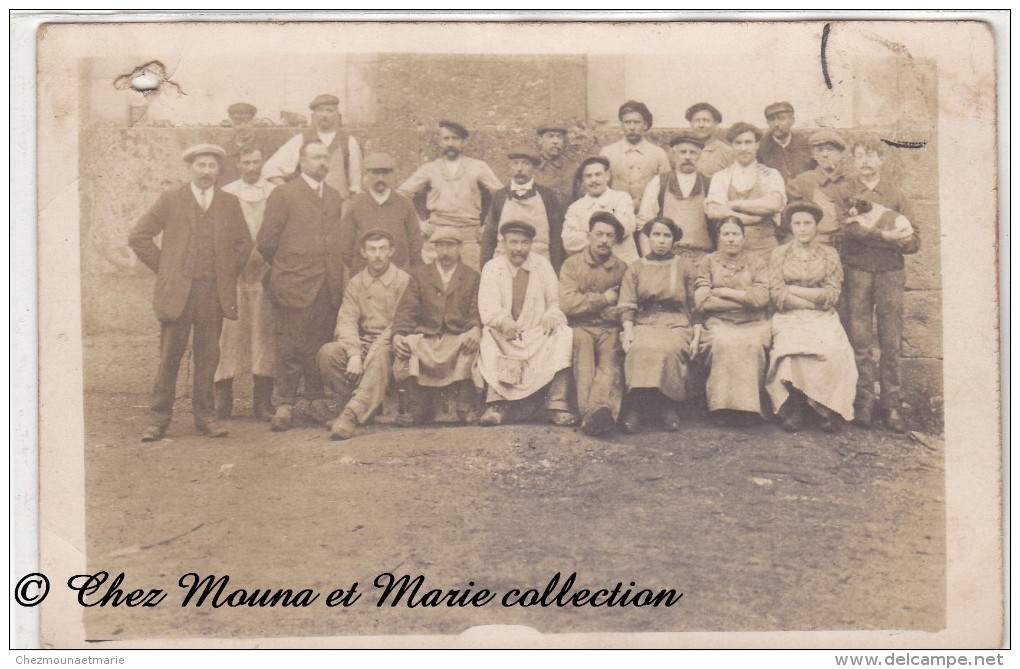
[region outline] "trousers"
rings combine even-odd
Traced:
[[[276,321],[275,326],[277,349],[276,388],[276,404],[281,405],[295,405],[299,383],[303,375],[306,400],[314,400],[324,398],[323,381],[316,360],[320,347],[332,340],[338,310],[331,305],[328,286],[324,282],[312,303],[305,308],[290,308],[275,306]]]
[[[349,398],[344,407],[353,412],[359,424],[365,424],[373,413],[383,402],[391,374],[391,347],[388,341],[382,342],[369,354],[376,337],[364,336],[361,340],[361,352],[363,363],[363,375],[355,388],[350,387],[346,379],[348,357],[347,353],[339,342],[329,342],[320,348],[317,355],[317,362],[323,381],[328,388],[343,398]]]
[[[620,340],[620,329],[615,327],[579,325],[573,327],[573,341],[572,364],[575,382],[577,407],[580,414],[584,416],[602,407],[608,407],[612,412],[614,420],[618,418],[622,402],[624,383],[624,373],[623,366],[624,356]]]
[[[876,328],[880,353],[879,364],[880,401],[882,409],[900,408],[901,380],[899,362],[903,325],[905,274],[903,270],[871,272],[847,267],[844,273],[844,290],[847,296],[848,332],[858,371],[856,403],[874,403],[876,377],[873,353]]]

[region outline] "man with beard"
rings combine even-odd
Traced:
[[[834,130],[826,129],[813,134],[809,139],[812,149],[812,156],[817,164],[816,168],[799,174],[788,186],[790,200],[805,200],[813,202],[823,209],[823,217],[818,226],[818,242],[835,244],[839,241],[835,238],[839,230],[838,207],[849,183],[848,174],[843,162],[846,143]]]
[[[576,416],[570,411],[569,390],[572,332],[559,306],[558,279],[548,260],[529,251],[536,231],[529,223],[507,220],[498,231],[504,237],[506,253],[489,261],[482,270],[478,303],[483,329],[479,352],[478,371],[488,386],[486,402],[488,406],[480,421],[483,426],[501,425],[505,420],[530,418],[544,408],[548,419],[556,425],[567,426],[576,424]]]
[[[619,416],[623,393],[623,353],[620,338],[621,327],[616,307],[621,284],[627,265],[613,254],[613,245],[623,237],[624,228],[610,212],[598,212],[591,217],[589,224],[590,229],[587,249],[569,258],[562,267],[559,284],[560,305],[573,330],[572,366],[574,375],[577,407],[580,413],[582,431],[592,436],[607,433]]]
[[[528,149],[514,149],[508,155],[511,179],[509,184],[494,194],[489,215],[482,231],[481,258],[483,265],[495,255],[501,255],[505,252],[503,240],[499,238],[498,229],[503,222],[514,220],[527,222],[536,229],[536,236],[532,244],[531,252],[540,254],[549,259],[554,268],[558,272],[565,255],[562,244],[563,210],[552,190],[535,184],[534,172],[540,161],[539,157]]]
[[[614,254],[627,264],[639,258],[638,250],[633,235],[636,222],[632,198],[628,193],[608,188],[610,161],[603,156],[593,156],[584,160],[580,167],[581,179],[585,194],[568,208],[565,216],[562,235],[564,249],[569,256],[578,253],[586,248],[589,237],[589,221],[596,212],[605,211],[611,212],[622,225],[625,232],[624,238],[614,246]]]
[[[408,426],[431,421],[435,414],[436,401],[443,389],[451,389],[458,418],[465,424],[476,423],[479,417],[478,396],[472,377],[472,369],[476,360],[481,333],[481,324],[478,308],[479,273],[460,262],[461,241],[454,227],[438,226],[429,240],[438,253],[435,262],[414,267],[411,272],[412,279],[398,306],[394,322],[392,344],[396,357],[393,378],[405,383],[407,392],[407,412],[397,417],[398,424]]]
[[[699,139],[704,145],[696,166],[699,172],[707,177],[711,177],[718,171],[731,165],[733,161],[733,149],[726,143],[718,138],[718,127],[722,120],[722,113],[712,105],[706,102],[700,102],[693,105],[686,110],[685,116],[690,125],[695,138]]]
[[[276,362],[275,318],[272,305],[264,290],[263,281],[270,267],[258,252],[253,251],[238,281],[238,321],[224,321],[220,341],[220,359],[215,376],[215,393],[218,419],[224,420],[231,417],[233,405],[233,381],[241,374],[251,373],[253,380],[253,407],[256,418],[269,420],[273,414],[272,401]],[[249,230],[254,239],[259,233],[267,200],[275,186],[261,177],[261,171],[264,161],[262,150],[256,146],[241,148],[238,164],[241,177],[223,187],[223,191],[238,198]]]
[[[535,170],[536,183],[549,189],[555,194],[559,204],[564,209],[576,199],[576,162],[568,160],[563,154],[567,136],[567,128],[563,125],[555,123],[546,123],[537,128],[539,155],[540,161]]]
[[[289,140],[266,162],[263,173],[266,179],[278,185],[294,178],[299,167],[301,147],[313,141],[322,143],[327,149],[329,158],[327,179],[326,183],[338,192],[342,200],[346,201],[352,194],[361,191],[360,181],[362,154],[358,141],[342,129],[338,98],[327,93],[316,97],[309,106],[312,113],[311,126]]]
[[[648,221],[663,217],[672,219],[683,233],[681,240],[674,246],[674,252],[689,258],[694,265],[707,253],[712,250],[712,241],[709,234],[704,204],[709,187],[709,179],[698,172],[696,167],[704,144],[692,131],[684,130],[670,140],[670,152],[675,168],[667,174],[654,176],[644,190],[638,215],[638,228],[642,229]]]
[[[144,442],[157,441],[164,436],[171,421],[180,362],[193,331],[194,372],[192,398],[195,427],[199,433],[212,437],[225,437],[228,431],[214,420],[214,376],[219,359],[219,340],[223,318],[236,319],[238,314],[236,280],[248,261],[252,248],[252,240],[237,198],[215,188],[224,151],[220,146],[205,144],[191,147],[182,154],[188,166],[190,183],[163,194],[131,231],[128,243],[141,261],[158,275],[154,298],[154,309],[161,326],[159,367],[153,389],[149,424],[140,440]],[[161,235],[160,245],[155,244],[154,238]]]
[[[795,119],[793,106],[788,102],[777,102],[766,106],[764,113],[769,130],[759,145],[758,156],[759,162],[778,171],[783,178],[788,187],[796,176],[812,168],[812,149],[807,139],[792,131]]]
[[[430,235],[436,225],[450,225],[457,228],[462,242],[462,259],[464,263],[476,270],[480,267],[480,248],[479,241],[481,221],[484,213],[482,195],[483,189],[489,196],[504,186],[485,162],[463,155],[463,145],[469,134],[465,127],[452,121],[444,120],[439,123],[439,139],[442,155],[437,159],[423,165],[398,188],[398,192],[412,199],[427,186],[428,190],[425,205],[430,215],[423,231],[426,236]],[[431,260],[432,249],[426,248],[426,260]]]
[[[617,190],[627,192],[632,198],[634,212],[638,210],[645,187],[656,175],[669,173],[670,169],[668,157],[663,149],[645,139],[645,135],[652,126],[653,117],[646,104],[630,99],[619,108],[618,115],[623,132],[623,138],[617,142],[602,148],[599,154],[609,159],[613,186]]]
[[[272,431],[285,431],[291,427],[299,382],[304,377],[305,398],[310,402],[309,412],[314,421],[325,422],[330,419],[330,410],[324,398],[323,381],[316,363],[316,355],[323,344],[330,341],[342,294],[343,268],[338,249],[342,204],[339,192],[325,182],[332,160],[327,148],[321,141],[312,141],[300,148],[300,174],[297,178],[275,189],[268,200],[262,226],[257,239],[259,251],[271,267],[267,286],[276,314],[277,358],[276,388],[277,410],[271,422]]]
[[[239,166],[240,154],[241,150],[250,150],[256,146],[262,150],[262,162],[265,163],[265,156],[271,155],[278,147],[278,143],[271,145],[265,141],[265,137],[260,137],[254,121],[257,110],[255,106],[247,103],[234,103],[228,107],[227,112],[234,134],[232,138],[222,145],[225,152],[224,164],[219,179],[219,184],[229,184],[240,178]]]
[[[409,274],[391,263],[395,240],[387,230],[377,229],[364,232],[359,240],[360,252],[365,262],[365,268],[349,280],[345,291],[342,305],[336,320],[335,341],[324,344],[317,353],[317,364],[328,386],[346,400],[340,416],[330,425],[331,440],[345,440],[351,438],[359,424],[365,424],[382,402],[391,376],[391,342],[392,326],[397,307],[410,281]]]
[[[357,240],[369,229],[388,230],[393,238],[393,249],[392,262],[404,270],[422,263],[421,252],[423,243],[418,219],[412,200],[392,190],[392,176],[396,166],[394,159],[386,153],[373,153],[365,158],[364,191],[353,196],[345,209],[339,240],[341,257],[353,276],[365,267],[365,262],[357,247]]]

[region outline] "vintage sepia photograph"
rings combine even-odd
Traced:
[[[982,22],[806,20],[774,22],[484,23],[224,22],[47,23],[38,29],[41,569],[53,586],[41,609],[41,643],[51,646],[168,647],[196,640],[204,646],[453,645],[466,631],[491,625],[500,646],[895,647],[995,647],[1002,643],[1001,461],[997,311],[996,89],[993,33]]]

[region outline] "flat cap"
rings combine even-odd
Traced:
[[[695,114],[701,111],[708,111],[713,117],[717,123],[722,123],[722,115],[716,107],[706,102],[699,102],[688,108],[685,113],[685,117],[689,123]]]
[[[538,125],[536,132],[537,135],[542,135],[548,132],[558,132],[565,135],[568,131],[564,124],[560,124],[555,122],[546,122],[546,123]]]
[[[226,155],[225,150],[220,146],[212,144],[197,144],[185,149],[182,154],[182,158],[185,162],[190,163],[196,158],[201,155],[212,155],[221,161]]]
[[[514,147],[507,155],[508,159],[512,160],[517,159],[525,159],[530,161],[536,167],[542,163],[536,152],[528,148],[518,147]]]
[[[601,164],[607,171],[611,169],[609,159],[600,155],[598,156],[590,156],[582,161],[578,168],[578,175],[588,166],[594,164]]]
[[[671,147],[681,143],[686,143],[694,145],[704,149],[705,142],[701,139],[697,137],[689,130],[682,130],[670,140],[669,145]]]
[[[788,102],[782,101],[773,103],[767,106],[764,111],[764,115],[767,120],[776,115],[783,113],[787,113],[794,114],[794,107]]]
[[[809,139],[810,145],[815,146],[826,144],[832,144],[836,146],[841,150],[846,150],[846,142],[834,131],[829,129],[825,129],[811,135]]]
[[[228,116],[232,118],[252,118],[257,114],[257,107],[247,103],[239,102],[230,105],[227,109]]]
[[[536,236],[536,228],[527,222],[516,220],[512,220],[501,224],[498,231],[500,235],[504,236],[509,232],[515,232],[523,234],[532,239]]]
[[[628,113],[635,112],[642,116],[646,124],[647,128],[651,128],[653,123],[653,118],[652,114],[646,105],[641,102],[633,100],[628,100],[620,106],[618,113],[618,117],[621,121],[624,115]]]
[[[456,122],[444,119],[439,122],[439,127],[448,129],[462,139],[467,139],[469,135],[468,130],[462,125]]]
[[[589,231],[592,230],[597,223],[603,223],[611,225],[614,229],[616,242],[621,243],[626,233],[622,224],[616,216],[612,212],[606,211],[597,211],[589,219]]]
[[[820,206],[811,201],[803,200],[796,200],[786,205],[781,214],[781,226],[789,231],[790,226],[790,222],[793,215],[800,212],[808,212],[813,216],[816,222],[820,222],[824,215],[824,213]]]
[[[428,239],[428,242],[433,243],[446,242],[463,243],[458,228],[450,225],[441,225],[434,228],[433,232]]]
[[[323,105],[339,105],[339,100],[336,96],[329,94],[320,94],[313,99],[313,101],[309,104],[309,108],[313,110],[317,107]]]
[[[392,233],[384,229],[378,228],[372,228],[359,235],[357,243],[359,247],[363,247],[368,239],[374,237],[382,237],[388,239],[391,245],[395,244],[395,238]]]
[[[364,169],[369,170],[396,170],[396,162],[389,154],[382,152],[373,152],[366,157],[363,162]]]

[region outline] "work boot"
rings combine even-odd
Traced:
[[[233,402],[233,391],[232,393],[233,378],[228,378],[214,383],[214,390],[216,415],[219,420],[227,420],[232,416]]]
[[[640,430],[640,414],[636,409],[630,408],[624,411],[620,422],[620,426],[623,432],[629,434],[637,434]]]
[[[584,416],[581,423],[581,431],[586,434],[592,436],[598,436],[604,434],[610,430],[613,424],[612,412],[610,408],[604,406],[598,408]]]
[[[885,427],[889,430],[898,433],[903,433],[907,431],[902,417],[896,408],[890,408],[886,410],[884,420]]]
[[[680,420],[677,408],[671,404],[663,408],[661,412],[662,424],[666,431],[678,431],[680,427]]]
[[[791,396],[783,405],[778,412],[777,415],[784,430],[791,433],[799,431],[803,425],[803,415],[802,406]]]
[[[346,440],[354,436],[357,425],[357,420],[354,414],[351,410],[345,408],[337,419],[333,423],[330,430],[330,439],[338,441],[342,440]]]
[[[549,410],[549,419],[552,424],[563,427],[567,427],[576,426],[578,423],[578,418],[573,412],[561,410]]]
[[[864,401],[855,405],[853,423],[861,427],[872,428],[874,421],[874,403],[870,401]]]
[[[501,425],[504,421],[506,416],[506,412],[503,406],[499,403],[489,404],[478,423],[483,426],[496,426]]]
[[[166,432],[166,428],[155,425],[151,425],[146,428],[141,438],[141,441],[146,443],[158,441],[162,439]]]
[[[228,430],[219,424],[214,420],[196,420],[196,431],[202,435],[214,438],[220,438],[228,436]]]
[[[292,405],[282,404],[277,407],[276,412],[271,420],[270,427],[271,431],[276,432],[281,432],[289,430],[292,424],[293,417],[292,414]]]
[[[274,378],[265,376],[253,375],[253,408],[255,417],[264,421],[270,421],[274,413],[274,409],[272,403],[272,396],[274,385]]]

